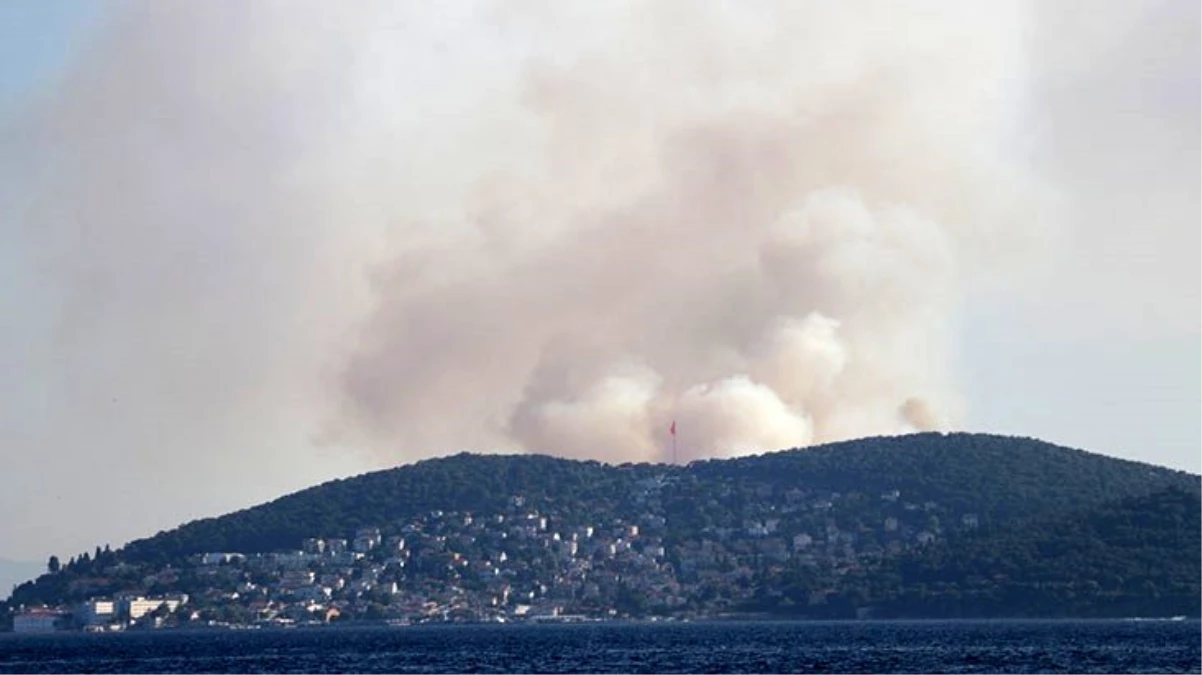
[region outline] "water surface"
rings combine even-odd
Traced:
[[[331,672],[451,672],[596,673],[787,672],[907,673],[911,672],[1086,673],[1202,672],[1202,627],[1199,622],[1075,621],[924,621],[920,622],[724,622],[679,624],[457,625],[228,631],[167,631],[107,634],[0,635],[0,672],[326,673]]]

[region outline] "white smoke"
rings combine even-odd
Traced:
[[[376,307],[362,328],[366,345],[351,355],[343,381],[346,400],[334,437],[429,452],[465,444],[617,459],[666,459],[670,419],[680,422],[683,458],[750,452],[855,436],[953,425],[959,404],[948,373],[948,328],[965,267],[985,265],[983,250],[1025,236],[1023,182],[1006,160],[1005,140],[1023,77],[1020,9],[931,5],[929,14],[880,5],[770,3],[754,10],[699,3],[661,3],[645,12],[590,9],[587,36],[575,30],[582,18],[557,5],[498,15],[496,30],[543,36],[517,72],[516,98],[475,119],[476,136],[505,161],[480,173],[455,201],[402,210],[406,219],[443,233],[436,244],[410,243],[376,283]],[[436,178],[479,166],[467,148],[422,167]]]
[[[750,381],[746,376],[734,376],[714,383],[695,386],[683,393],[678,404],[681,431],[685,434],[687,455],[694,455],[729,457],[775,449],[808,445],[813,436],[810,420],[796,408],[786,404],[769,387]]]
[[[18,187],[4,193],[22,278],[30,281],[29,345],[12,376],[34,378],[65,427],[38,410],[5,420],[22,447],[93,447],[97,459],[123,456],[213,479],[249,456],[264,466],[297,465],[308,446],[370,453],[371,463],[393,463],[462,449],[539,452],[608,459],[666,459],[670,421],[678,420],[681,459],[741,453],[928,426],[955,427],[960,404],[948,367],[949,323],[969,271],[1010,264],[989,252],[1026,240],[1033,227],[1026,179],[1007,152],[1008,133],[1022,104],[1024,8],[1014,4],[824,2],[470,3],[436,7],[364,1],[352,9],[324,2],[132,3],[7,139],[6,175],[18,174],[13,157],[31,158]]]

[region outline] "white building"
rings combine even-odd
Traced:
[[[117,604],[118,614],[130,620],[136,620],[156,610],[165,604],[168,610],[174,612],[179,605],[186,601],[187,596],[167,598],[147,598],[139,597],[121,599]]]
[[[13,617],[13,629],[15,633],[32,633],[51,632],[56,630],[56,625],[64,615],[60,612],[42,609],[35,609],[17,614]]]
[[[107,625],[114,621],[117,608],[115,602],[111,600],[90,600],[79,605],[75,615],[77,622],[85,626]]]
[[[280,589],[294,589],[314,584],[315,578],[315,572],[308,570],[288,570],[281,575],[279,585]]]
[[[245,555],[238,553],[213,552],[202,554],[201,565],[219,565],[225,563],[240,562],[245,560]]]
[[[353,544],[353,550],[360,552],[368,552],[381,544],[381,535],[379,529],[374,527],[361,528],[357,531]]]
[[[331,556],[331,562],[336,565],[343,565],[347,566],[354,565],[356,562],[364,557],[363,553],[351,551],[344,551],[342,552]]]
[[[313,561],[317,559],[316,554],[309,554],[302,551],[291,551],[272,554],[274,562],[278,569],[287,570],[306,570]]]

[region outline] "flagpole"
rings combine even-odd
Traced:
[[[670,428],[672,444],[672,464],[677,466],[677,445],[676,424],[674,420]]]

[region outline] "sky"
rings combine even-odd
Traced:
[[[1202,362],[1200,351],[1199,5],[1182,1],[1010,3],[998,8],[938,2],[459,2],[428,6],[357,0],[354,8],[327,2],[168,3],[145,0],[13,0],[0,4],[0,373],[0,558],[31,560],[67,556],[269,500],[319,482],[457,452],[534,452],[611,461],[668,461],[668,425],[678,423],[681,460],[734,456],[871,435],[947,429],[1014,434],[1189,471],[1202,470]]]

